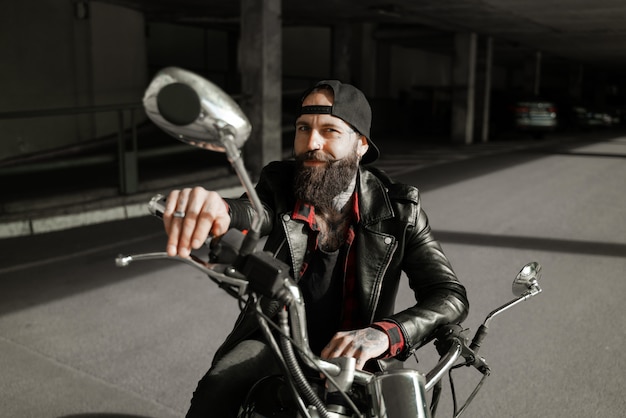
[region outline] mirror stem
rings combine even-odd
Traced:
[[[246,236],[240,250],[240,255],[244,256],[253,252],[260,237],[261,219],[261,211],[262,205],[246,169],[241,155],[241,151],[236,147],[234,135],[227,133],[222,136],[221,141],[225,148],[227,157],[231,165],[235,171],[251,203],[255,213],[252,222],[251,227]]]
[[[528,291],[521,295],[517,298],[511,301],[497,309],[491,312],[484,321],[484,325],[488,326],[490,321],[497,315],[507,310],[521,302],[527,300],[531,297],[536,295],[540,293],[541,289],[537,283],[534,283],[528,290]]]
[[[528,299],[533,296],[539,294],[542,290],[535,280],[526,292],[525,292],[517,298],[512,300],[491,312],[477,331],[470,345],[470,349],[477,353],[482,343],[488,332],[490,321],[499,314]]]

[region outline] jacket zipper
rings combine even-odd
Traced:
[[[395,242],[393,247],[390,252],[388,257],[387,262],[381,272],[381,273],[377,279],[377,283],[374,295],[374,299],[375,303],[372,307],[369,323],[373,323],[376,310],[379,302],[382,286],[383,278],[393,258],[393,254],[394,254],[397,248],[398,244],[399,243]]]

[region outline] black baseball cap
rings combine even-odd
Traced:
[[[334,93],[333,106],[301,106],[299,114],[329,114],[341,119],[367,138],[369,147],[367,151],[363,156],[361,160],[361,164],[368,164],[373,162],[379,157],[380,153],[378,147],[371,141],[370,134],[372,114],[370,104],[362,91],[350,84],[343,83],[337,80],[322,80],[303,94],[301,102],[315,89],[324,86],[328,86]]]

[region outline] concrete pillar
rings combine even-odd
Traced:
[[[542,64],[542,53],[538,50],[535,55],[535,77],[533,86],[533,90],[534,96],[539,96],[541,87]]]
[[[244,153],[247,167],[253,177],[257,177],[262,168],[268,163],[282,158],[281,116],[282,112],[282,47],[281,0],[241,0],[241,39],[239,47],[239,63],[243,96],[242,109],[248,117],[252,125],[252,132]]]
[[[569,81],[568,92],[570,97],[576,102],[580,102],[582,98],[582,90],[584,75],[584,67],[580,64],[569,70]]]
[[[532,59],[525,61],[523,79],[523,92],[528,96],[539,96],[541,89],[541,73],[542,55],[540,51],[537,51],[532,57]]]
[[[74,86],[75,106],[80,107],[94,106],[94,90],[92,53],[91,36],[91,23],[89,17],[89,12],[88,3],[75,3],[75,12],[73,22],[73,28],[72,37],[73,44],[71,49],[73,68],[73,72],[71,75],[74,81]],[[81,139],[89,139],[97,137],[95,120],[97,115],[89,113],[76,116],[77,137]]]
[[[239,91],[241,84],[241,76],[238,70],[239,64],[239,40],[240,36],[239,32],[229,31],[227,35],[227,42],[228,46],[227,51],[228,56],[227,57],[228,63],[227,61],[228,74],[226,74],[225,87],[227,91]],[[207,53],[207,57],[211,55]]]
[[[376,86],[375,96],[379,98],[384,97],[391,97],[391,76],[392,70],[391,66],[392,58],[392,51],[391,44],[383,42],[377,42],[376,50],[377,56],[376,65],[376,79],[375,88]]]
[[[483,62],[481,78],[481,90],[478,95],[480,98],[481,108],[479,109],[480,119],[480,142],[488,142],[489,136],[490,116],[491,94],[492,72],[493,50],[493,37],[488,37],[485,41],[484,47]]]
[[[604,71],[598,71],[595,78],[593,85],[594,86],[592,99],[593,107],[599,109],[603,109],[607,105],[608,79],[608,74]]]
[[[452,77],[453,86],[452,101],[451,139],[453,143],[464,144],[469,144],[473,142],[474,108],[476,55],[477,51],[477,35],[474,33],[456,33],[454,43],[454,55]]]
[[[352,26],[348,24],[342,23],[333,26],[332,35],[332,77],[346,83],[352,82],[352,73],[351,69],[352,53]]]
[[[364,93],[370,99],[375,95],[376,75],[376,62],[377,58],[376,43],[374,39],[373,34],[375,28],[374,24],[368,23],[359,23],[355,25],[355,34],[356,38],[354,43],[355,55],[353,62],[353,81]]]

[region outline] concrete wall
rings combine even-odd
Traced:
[[[236,61],[237,33],[162,23],[146,25],[141,14],[133,10],[95,1],[87,2],[86,16],[79,16],[74,0],[39,0],[37,9],[24,2],[3,2],[0,9],[2,64],[0,68],[0,111],[50,109],[139,102],[151,76],[160,68],[176,65],[201,73],[229,91],[238,92],[238,70]],[[70,146],[114,134],[117,129],[117,114],[106,114],[5,120],[0,120],[0,161],[12,157]],[[387,46],[390,65],[384,80],[375,81],[385,88],[376,89],[378,97],[370,97],[381,110],[381,119],[390,115],[396,118],[400,116],[397,110],[388,106],[388,102],[408,94],[421,94],[414,89],[433,89],[439,95],[433,99],[446,101],[445,91],[450,85],[450,56],[394,46]],[[285,27],[283,35],[283,90],[300,91],[315,80],[332,77],[332,28],[311,26],[307,27]],[[377,66],[373,55],[360,59],[359,65]],[[359,71],[359,66],[353,63],[353,71]]]
[[[332,32],[329,27],[311,27],[285,27],[283,30],[283,75],[287,89],[297,86],[300,87],[304,81],[307,87],[311,82],[331,77],[331,42]]]
[[[91,2],[91,41],[90,45],[91,53],[93,97],[94,104],[109,104],[124,103],[130,101],[140,101],[147,84],[147,58],[145,42],[145,32],[143,15],[134,11],[104,3]]]
[[[149,71],[152,74],[162,68],[173,65],[182,67],[202,74],[218,85],[224,87],[226,83],[227,73],[237,72],[238,68],[233,68],[230,56],[237,53],[229,49],[237,45],[230,42],[228,31],[216,30],[165,23],[150,23],[147,28],[147,48]],[[330,77],[331,67],[331,31],[329,27],[283,27],[283,67],[284,89],[298,88],[309,85],[312,81]]]
[[[83,39],[77,39],[77,33],[81,29],[74,22],[72,2],[58,2],[50,0],[39,2],[37,9],[29,2],[2,2],[0,6],[0,50],[2,54],[0,69],[0,111],[11,111],[66,107],[75,106],[78,100],[78,96],[74,82],[76,54],[85,50],[79,45]],[[12,121],[0,120],[0,158],[5,158],[23,153],[36,152],[48,146],[51,135],[62,137],[67,144],[76,141],[76,128],[71,118],[41,118],[36,120],[24,119]]]
[[[146,39],[149,71],[151,75],[163,67],[176,66],[203,74],[216,84],[222,87],[226,84],[225,72],[237,70],[230,68],[232,51],[229,50],[229,34],[223,31],[163,23],[150,23],[147,28]]]
[[[438,54],[415,49],[410,49],[398,46],[392,46],[392,57],[391,70],[390,93],[392,97],[397,98],[402,94],[416,87],[420,87],[446,88],[451,86],[451,67],[452,57],[444,54]]]
[[[34,8],[32,2],[1,2],[0,7],[0,50],[2,54],[0,70],[0,112],[66,108],[139,101],[147,80],[143,16],[131,10],[97,2],[88,3],[87,15],[79,19],[74,0],[39,0]],[[115,132],[117,121],[113,116],[97,116],[40,117],[24,119],[0,120],[0,160],[41,151],[68,146]]]
[[[145,28],[143,15],[132,10],[104,3],[90,2],[91,40],[90,45],[91,53],[89,57],[91,65],[93,100],[93,105],[101,105],[131,103],[136,103],[141,101],[148,82],[147,59],[145,40]],[[117,113],[98,114],[96,121],[95,137],[102,137],[117,131]],[[141,117],[144,113],[140,112],[137,116]]]

